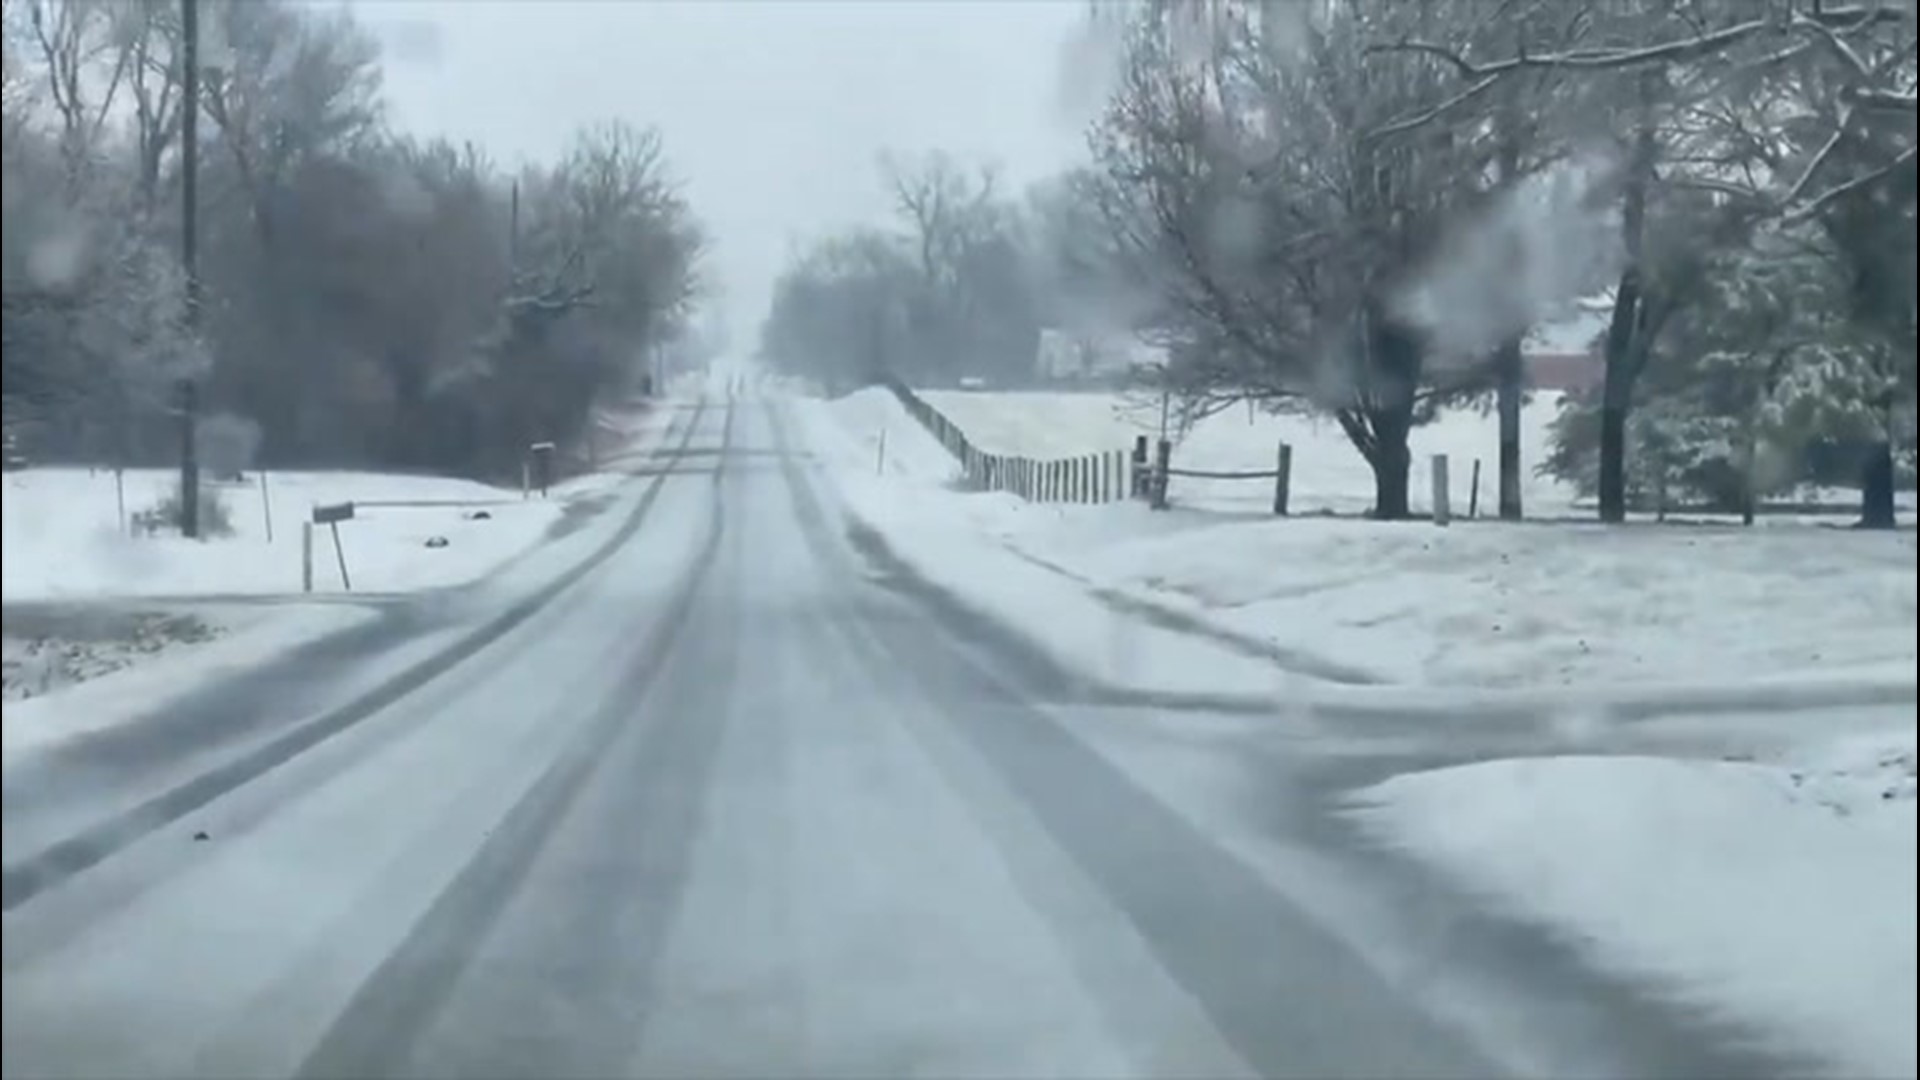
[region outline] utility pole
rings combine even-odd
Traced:
[[[182,145],[182,238],[181,257],[185,283],[185,323],[190,340],[196,338],[200,323],[201,294],[197,268],[197,133],[200,96],[198,0],[182,0],[182,48],[183,52],[181,133]],[[187,538],[199,538],[199,475],[196,440],[199,389],[191,373],[180,380],[178,387],[181,426],[180,465],[181,532]]]
[[[510,288],[517,288],[518,276],[518,262],[520,235],[520,183],[517,178],[512,181],[510,190],[509,259]]]

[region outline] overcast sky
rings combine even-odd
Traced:
[[[709,270],[723,285],[737,346],[750,347],[772,281],[793,241],[887,212],[875,160],[884,147],[913,152],[936,148],[1000,163],[1009,182],[1021,186],[1081,156],[1089,96],[1083,75],[1069,79],[1063,61],[1084,38],[1085,0],[353,0],[352,9],[382,38],[392,119],[400,130],[476,141],[504,165],[556,157],[577,125],[615,117],[660,128],[670,160],[715,239]]]

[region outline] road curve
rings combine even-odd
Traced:
[[[792,442],[778,402],[750,400],[689,412],[677,457],[601,556],[538,597],[481,614],[426,668],[298,725],[255,678],[196,698],[193,711],[47,763],[47,775],[7,777],[3,1072],[9,1077],[823,1077],[1124,1076],[1421,1077],[1787,1074],[1732,1033],[1580,968],[1554,947],[1361,852],[1323,809],[1372,757],[1322,754],[1305,737],[1242,754],[1245,718],[1169,718],[1161,708],[1051,701],[1011,654],[878,578],[848,537],[829,486]],[[1296,891],[1246,845],[1226,841],[1164,782],[1190,754],[1220,775],[1267,785],[1246,811],[1248,840],[1292,845],[1297,866],[1373,871],[1372,905],[1450,976],[1412,978],[1339,912],[1319,875]],[[417,613],[277,673],[293,696],[318,694],[334,668],[440,622]]]

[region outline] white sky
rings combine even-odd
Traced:
[[[888,212],[875,161],[884,147],[911,153],[937,148],[999,163],[1010,187],[1021,187],[1080,156],[1090,94],[1062,65],[1088,15],[1084,0],[352,0],[353,10],[385,43],[387,94],[396,128],[481,143],[502,165],[557,157],[576,126],[613,117],[660,128],[670,160],[715,242],[707,273],[722,286],[736,348],[750,348],[774,277],[793,242]]]

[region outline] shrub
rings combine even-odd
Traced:
[[[169,532],[178,532],[182,526],[183,499],[177,486],[152,507],[135,513],[132,518],[132,527],[135,534],[148,536]],[[202,538],[227,537],[235,533],[229,508],[217,489],[203,482],[199,488],[199,529]]]

